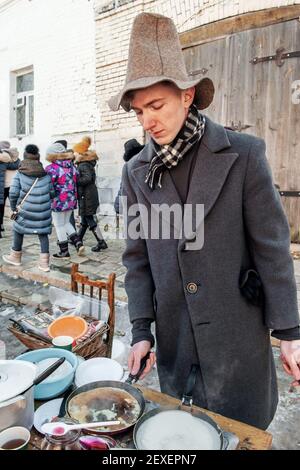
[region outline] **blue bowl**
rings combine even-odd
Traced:
[[[18,356],[14,359],[36,363],[49,358],[58,358],[65,357],[72,367],[72,371],[62,377],[52,378],[48,381],[46,383],[42,382],[34,387],[34,398],[42,400],[53,398],[58,396],[64,392],[71,384],[74,378],[75,371],[78,364],[77,356],[70,351],[58,348],[46,348],[31,351]]]

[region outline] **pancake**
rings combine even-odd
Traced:
[[[192,414],[179,410],[170,410],[160,412],[146,420],[140,426],[136,435],[138,449],[149,450],[216,450],[220,449],[220,438],[217,431],[207,422],[192,415]]]
[[[68,404],[68,412],[70,416],[81,423],[86,422],[91,422],[111,420],[119,420],[121,424],[108,427],[94,428],[94,430],[101,431],[118,431],[134,424],[140,416],[141,409],[137,400],[125,390],[109,387],[97,388],[86,392],[83,392],[73,397]]]

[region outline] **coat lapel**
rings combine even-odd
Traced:
[[[220,194],[229,172],[238,155],[235,153],[225,153],[219,154],[211,152],[206,146],[201,144],[195,165],[187,198],[185,209],[187,212],[192,206],[192,216],[190,211],[185,219],[184,241],[190,241],[194,239],[196,234],[200,234],[200,226],[204,221],[216,202]],[[204,206],[204,215],[196,209],[196,204]],[[204,225],[201,229],[204,230]]]

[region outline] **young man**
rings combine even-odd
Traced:
[[[131,373],[137,373],[141,361],[155,342],[150,330],[151,322],[155,322],[156,330],[158,372],[162,391],[181,398],[191,365],[199,364],[193,403],[224,415],[264,429],[269,425],[275,413],[278,399],[275,370],[269,333],[281,339],[281,350],[284,367],[297,385],[300,378],[300,350],[299,319],[292,259],[289,252],[290,240],[288,224],[265,156],[265,145],[262,139],[228,130],[202,115],[198,110],[207,108],[213,99],[214,87],[208,78],[191,78],[187,75],[176,29],[172,21],[161,15],[142,13],[135,19],[131,35],[127,76],[124,89],[108,103],[115,112],[120,105],[127,111],[134,110],[140,123],[151,138],[141,153],[125,165],[122,180],[123,194],[127,199],[128,212],[138,204],[142,208],[139,222],[144,234],[138,237],[131,231],[136,219],[131,211],[127,218],[128,238],[123,260],[127,270],[125,283],[128,297],[130,319],[133,325],[133,340],[128,362]],[[189,206],[204,205],[204,244],[198,242],[202,222],[192,215],[192,230],[179,237],[145,236],[151,216],[163,207],[183,207],[183,218]],[[156,359],[152,351],[143,375],[149,372]],[[178,221],[171,221],[173,228],[178,229]]]

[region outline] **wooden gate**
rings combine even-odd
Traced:
[[[300,242],[300,23],[298,18],[223,35],[219,37],[211,37],[208,42],[189,45],[190,40],[183,44],[188,71],[192,73],[199,72],[213,79],[216,90],[215,100],[207,111],[207,115],[216,121],[240,132],[245,132],[265,138],[267,146],[267,156],[272,168],[275,183],[279,185],[283,203],[290,223],[292,240]],[[237,16],[234,20],[239,24]],[[259,17],[256,13],[250,15]],[[299,86],[299,96],[297,90]]]

